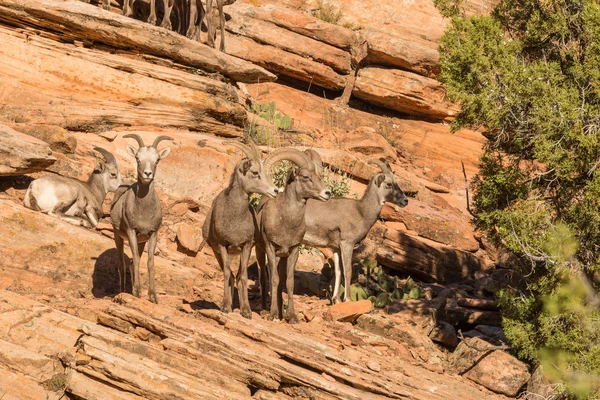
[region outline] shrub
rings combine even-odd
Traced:
[[[489,16],[461,16],[461,3],[451,0],[437,0],[436,4],[451,21],[440,43],[440,78],[446,85],[449,98],[461,104],[461,111],[451,125],[453,132],[464,127],[485,129],[486,140],[479,175],[474,178],[477,227],[487,232],[491,239],[515,255],[509,266],[526,276],[526,289],[506,288],[500,296],[506,333],[522,359],[538,363],[553,364],[554,377],[563,379],[570,397],[591,397],[599,382],[591,378],[585,388],[579,378],[592,376],[600,368],[598,327],[598,314],[581,308],[591,306],[575,292],[570,294],[572,308],[556,308],[567,292],[575,288],[572,280],[582,271],[589,276],[600,271],[600,174],[598,170],[600,151],[600,68],[600,4],[594,0],[502,0]]]

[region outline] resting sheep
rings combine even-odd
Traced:
[[[72,224],[91,228],[96,226],[103,215],[102,206],[107,193],[117,190],[122,181],[117,162],[114,156],[106,150],[99,147],[93,149],[102,154],[107,162],[99,161],[86,182],[73,178],[56,175],[50,175],[39,178],[30,183],[23,202],[25,207],[56,217]]]

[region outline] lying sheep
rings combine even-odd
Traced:
[[[24,206],[28,208],[48,214],[75,225],[82,226],[89,228],[96,227],[100,218],[103,216],[102,205],[108,192],[114,192],[121,184],[122,180],[116,159],[111,153],[104,149],[95,146],[94,150],[102,154],[107,162],[99,161],[86,182],[73,178],[56,175],[50,175],[39,178],[31,182],[24,199]]]

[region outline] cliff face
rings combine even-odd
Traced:
[[[435,78],[439,74],[437,44],[446,23],[429,1],[331,1],[341,15],[336,25],[315,17],[324,4],[290,0],[275,1],[241,0],[227,8],[226,52],[222,53],[170,31],[120,15],[119,3],[112,2],[112,12],[75,0],[0,0],[0,211],[2,250],[0,254],[0,364],[0,388],[6,375],[18,380],[27,390],[5,386],[14,398],[60,397],[62,390],[75,398],[378,398],[503,398],[483,387],[514,397],[527,375],[526,368],[504,352],[494,357],[509,357],[512,387],[497,388],[480,375],[467,379],[460,377],[446,348],[457,346],[456,328],[471,329],[471,336],[492,337],[482,327],[501,323],[492,295],[499,282],[511,279],[495,268],[496,253],[472,228],[464,191],[463,162],[469,179],[477,172],[477,161],[484,139],[480,133],[466,130],[451,135],[447,124],[460,108],[446,100],[443,86]],[[398,184],[411,197],[407,208],[387,206],[356,257],[376,259],[388,272],[421,280],[428,298],[390,303],[386,314],[330,308],[323,290],[323,255],[302,254],[298,269],[302,323],[296,327],[269,321],[254,313],[252,321],[213,310],[222,302],[222,275],[210,249],[199,250],[198,234],[214,196],[223,188],[240,157],[222,144],[223,139],[250,135],[264,142],[263,150],[290,145],[315,148],[331,170],[349,177],[350,195],[359,197],[375,170],[366,161],[384,156],[392,165]],[[165,216],[159,235],[157,273],[160,307],[124,294],[117,297],[116,254],[108,217],[93,232],[23,208],[22,201],[30,179],[51,173],[85,179],[96,163],[93,147],[100,146],[115,154],[124,177],[135,177],[134,163],[125,151],[127,133],[138,133],[148,142],[161,133],[175,138],[171,155],[159,164],[156,181]],[[249,110],[270,102],[294,122],[283,130]],[[471,12],[488,12],[489,4],[468,3]],[[251,284],[251,298],[256,310],[259,289]],[[351,316],[356,325],[341,322]]]

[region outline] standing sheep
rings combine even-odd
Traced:
[[[138,143],[138,149],[128,145],[127,152],[136,159],[137,167],[137,182],[130,186],[123,186],[116,192],[111,207],[111,221],[114,231],[114,237],[118,255],[118,269],[120,277],[120,291],[125,292],[125,275],[124,240],[127,239],[132,253],[132,264],[130,264],[130,271],[132,282],[132,294],[137,297],[141,297],[140,260],[147,241],[148,244],[148,259],[147,263],[149,279],[148,297],[153,304],[158,302],[154,284],[154,257],[157,241],[157,233],[162,223],[162,213],[161,204],[154,187],[154,179],[157,166],[160,160],[166,158],[171,148],[165,148],[159,151],[156,146],[163,140],[175,140],[170,137],[161,135],[156,138],[151,146],[146,146],[140,136],[136,134],[126,134],[123,138],[134,138]]]

